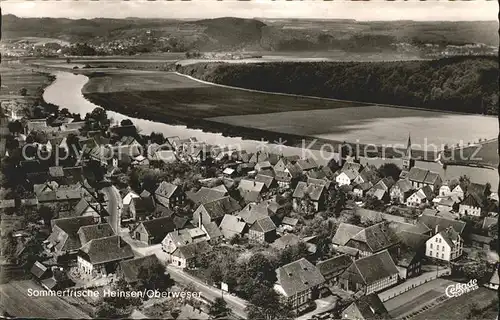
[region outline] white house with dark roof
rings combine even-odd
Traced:
[[[325,279],[319,269],[306,259],[303,258],[288,264],[281,267],[276,270],[277,281],[274,287],[275,291],[281,295],[284,302],[294,311],[300,311],[310,305],[310,303],[318,297],[319,291],[325,282]]]
[[[339,186],[348,185],[352,184],[357,176],[358,176],[358,172],[355,171],[350,169],[345,169],[347,170],[342,170],[337,176],[335,179],[335,180]]]
[[[417,207],[423,204],[431,202],[433,198],[433,193],[430,187],[426,185],[418,190],[408,197],[406,201],[406,205],[410,207]]]
[[[134,254],[130,245],[123,240],[120,236],[115,235],[109,237],[94,239],[85,244],[78,253],[77,262],[78,267],[81,272],[87,274],[102,274],[104,275],[115,272],[120,261],[133,258]]]
[[[384,250],[377,253],[354,261],[344,272],[339,278],[339,281],[341,289],[351,292],[360,293],[367,295],[381,291],[397,283],[399,275],[399,271],[392,258],[387,250]]]
[[[446,229],[441,231],[430,238],[426,243],[426,256],[432,258],[449,262],[458,258],[462,255],[463,249],[463,240],[458,232],[457,232],[451,226]]]
[[[469,193],[459,205],[459,215],[467,215],[479,217],[484,213],[482,212],[486,201],[485,197],[477,193],[473,192]]]
[[[174,266],[181,268],[190,268],[192,265],[196,256],[210,252],[212,248],[207,241],[198,241],[200,242],[195,242],[179,247],[172,253],[170,263]]]
[[[173,217],[163,217],[154,219],[143,221],[131,232],[132,237],[137,240],[147,245],[152,245],[160,243],[165,237],[168,233],[175,230],[177,226],[174,221]]]
[[[140,196],[133,191],[129,191],[123,198],[122,200],[122,204],[125,206],[131,205],[130,204],[133,198],[139,198]]]

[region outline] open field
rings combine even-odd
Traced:
[[[374,105],[361,108],[342,108],[327,110],[316,110],[240,116],[229,116],[213,118],[211,120],[239,126],[245,126],[286,133],[293,133],[333,140],[358,141],[363,144],[373,144],[400,145],[406,143],[405,139],[410,132],[414,149],[422,149],[426,142],[435,144],[440,150],[446,143],[450,146],[460,143],[477,142],[479,138],[483,139],[496,137],[498,130],[498,122],[496,118],[483,116],[454,114],[414,109],[398,108]],[[471,125],[476,129],[472,131],[456,130]]]
[[[121,112],[134,109],[141,108],[149,114],[159,114],[169,117],[176,117],[188,119],[197,118],[208,118],[232,115],[241,115],[287,111],[357,107],[367,106],[367,103],[340,101],[335,101],[258,93],[202,84],[179,75],[172,73],[141,73],[140,75],[131,73],[121,73],[116,70],[91,76],[91,81],[84,87],[83,91],[86,98],[98,105]]]
[[[441,304],[418,315],[412,318],[412,320],[444,319],[452,319],[456,320],[467,319],[473,305],[477,305],[479,308],[486,307],[495,300],[498,301],[497,292],[482,287],[478,289],[458,297],[449,299]]]
[[[58,297],[28,297],[28,289],[39,290],[43,289],[31,280],[23,280],[0,285],[0,305],[3,313],[5,312],[12,316],[26,318],[72,318],[76,319],[89,318],[91,317],[76,307],[66,302]]]
[[[461,150],[455,151],[457,153],[461,152],[463,155],[463,159],[468,163],[475,162],[488,165],[494,167],[498,167],[499,163],[499,143],[498,139],[493,139],[474,146],[466,147]],[[449,161],[452,163],[460,163],[460,161]]]
[[[376,105],[367,103],[280,95],[242,90],[202,83],[174,73],[156,72],[123,72],[119,70],[111,70],[103,72],[94,72],[83,90],[85,97],[94,103],[115,111],[137,115],[143,113],[153,120],[157,116],[189,122],[194,118],[208,120],[225,125],[258,129],[272,132],[322,138],[326,140],[358,142],[362,144],[382,144],[402,147],[411,132],[414,149],[423,149],[424,144],[432,144],[440,151],[446,143],[450,146],[459,143],[475,142],[479,139],[491,139],[497,135],[498,125],[496,118],[474,115],[466,115],[407,108],[399,108]],[[456,129],[473,125],[474,130],[458,130]]]
[[[1,80],[0,97],[20,97],[19,93],[22,88],[26,88],[28,97],[36,96],[38,90],[49,84],[51,81],[46,75],[31,71],[30,69],[22,68],[15,65],[9,66],[2,65],[0,68]]]
[[[436,279],[416,287],[396,297],[386,301],[384,304],[392,318],[400,318],[405,316],[412,312],[432,303],[436,299],[445,295],[445,288],[454,282],[444,279]]]

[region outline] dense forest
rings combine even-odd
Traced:
[[[267,63],[255,64],[203,63],[176,67],[179,72],[210,82],[257,90],[315,96],[339,99],[407,106],[468,113],[489,114],[498,114],[498,99],[499,75],[497,57],[455,57],[430,61],[383,62],[374,63],[354,62],[281,63]]]

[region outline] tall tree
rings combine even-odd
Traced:
[[[142,266],[139,270],[139,281],[138,286],[142,289],[155,289],[164,291],[168,289],[173,286],[174,282],[166,271],[164,266],[160,264],[155,264],[154,266],[146,268]]]
[[[250,304],[247,308],[248,315],[249,319],[262,319],[269,320],[290,319],[292,315],[289,308],[281,303],[280,299],[277,293],[272,288],[268,288],[268,289],[258,292],[252,296],[250,300]]]
[[[210,306],[209,309],[209,315],[213,318],[226,318],[229,313],[230,313],[230,309],[228,308],[227,303],[223,298],[219,297],[218,296]]]

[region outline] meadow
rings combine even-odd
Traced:
[[[50,78],[45,74],[39,73],[29,69],[23,68],[20,66],[13,63],[5,65],[5,64],[0,67],[1,80],[0,97],[4,98],[7,97],[13,97],[15,98],[20,97],[20,90],[24,87],[27,91],[27,97],[33,97],[37,96],[37,92],[47,85],[51,82]]]
[[[481,139],[490,139],[496,136],[498,132],[498,123],[496,118],[484,116],[456,114],[423,110],[419,109],[391,107],[378,105],[372,105],[361,108],[341,108],[325,110],[313,110],[239,116],[229,116],[213,118],[211,120],[239,126],[245,126],[285,133],[293,133],[332,140],[358,141],[363,144],[371,144],[400,145],[406,142],[406,138],[410,133],[415,149],[423,149],[426,144],[434,144],[441,150],[444,145],[453,146],[460,144],[474,143]],[[458,130],[470,126],[475,130]]]
[[[433,308],[419,314],[412,318],[414,320],[441,319],[485,319],[479,315],[475,317],[467,318],[475,306],[476,308],[482,309],[492,304],[493,306],[498,305],[498,299],[497,292],[484,288],[480,288],[478,289],[458,297],[452,298]],[[496,309],[498,312],[498,307]]]
[[[109,70],[105,72],[96,72],[89,75],[91,80],[84,87],[83,92],[85,97],[95,104],[120,112],[141,111],[151,115],[158,114],[188,121],[194,118],[200,119],[236,115],[263,114],[288,111],[361,107],[370,105],[365,103],[308,98],[260,93],[204,84],[174,73],[156,72],[126,72]]]
[[[91,318],[88,315],[73,305],[56,296],[50,297],[28,297],[28,289],[39,290],[44,290],[32,280],[24,280],[11,282],[7,284],[0,285],[0,306],[2,310],[12,316],[28,318],[62,318],[85,319]]]
[[[423,144],[434,144],[439,150],[445,145],[454,146],[458,143],[465,145],[481,140],[494,138],[499,130],[497,120],[493,117],[460,114],[401,107],[395,107],[359,102],[313,98],[257,92],[207,84],[173,73],[146,71],[116,70],[96,71],[88,70],[90,79],[83,89],[85,97],[96,104],[118,112],[150,119],[166,119],[171,123],[194,124],[203,120],[228,126],[249,128],[279,133],[320,138],[324,140],[358,142],[362,144],[382,144],[401,147],[406,143],[407,135],[411,134],[415,149],[423,149]],[[475,130],[460,130],[469,126]]]

